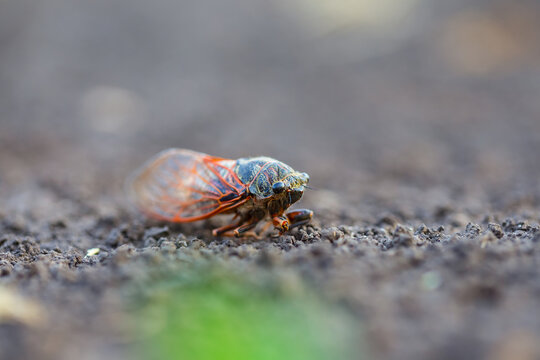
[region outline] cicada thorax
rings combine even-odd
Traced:
[[[295,171],[289,166],[272,158],[264,157],[256,157],[254,158],[244,158],[238,159],[235,171],[239,178],[247,187],[249,193],[258,199],[266,199],[274,195],[272,188],[272,186],[275,182],[280,181]]]
[[[303,186],[297,186],[296,181],[296,172],[289,166],[272,158],[264,157],[237,159],[236,172],[240,180],[245,183],[248,193],[252,198],[253,208],[262,209],[271,217],[281,215],[291,205],[301,198],[303,191]],[[281,193],[275,193],[273,186],[278,182],[282,182],[286,180],[285,190]]]

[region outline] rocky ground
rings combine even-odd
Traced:
[[[250,314],[261,322],[276,318],[275,332],[265,337],[270,345],[292,323],[295,315],[322,321],[316,329],[342,329],[316,335],[351,350],[353,359],[540,359],[540,168],[538,161],[540,142],[538,4],[533,1],[411,1],[406,7],[384,6],[359,18],[335,9],[312,8],[316,20],[295,16],[309,3],[299,1],[295,10],[278,1],[250,9],[242,0],[228,0],[226,7],[215,1],[216,11],[185,3],[126,1],[113,5],[106,1],[64,3],[20,1],[0,7],[0,83],[0,359],[148,359],[136,350],[139,346],[166,348],[159,338],[149,341],[141,322],[169,332],[154,316],[140,317],[139,306],[159,302],[162,292],[154,287],[182,275],[195,284],[213,283],[201,274],[219,272],[217,283],[248,284],[235,299],[279,299]],[[313,190],[306,192],[299,206],[315,210],[313,223],[282,236],[247,239],[213,238],[210,230],[228,220],[222,218],[182,225],[147,220],[128,204],[122,187],[126,176],[158,151],[174,145],[230,158],[269,155],[310,174]],[[296,298],[306,307],[289,308]],[[181,285],[178,296],[189,292]],[[229,314],[244,314],[237,308]]]
[[[120,190],[115,197],[95,190],[99,176],[87,180],[85,186],[36,177],[14,184],[3,183],[1,197],[0,265],[1,281],[0,345],[2,359],[44,358],[51,359],[78,357],[93,359],[123,356],[135,340],[126,328],[126,303],[132,300],[122,289],[152,277],[158,267],[180,272],[186,264],[200,261],[220,264],[233,269],[249,269],[250,273],[283,273],[278,282],[303,284],[329,303],[344,306],[361,326],[371,356],[386,359],[448,358],[531,359],[540,356],[537,340],[540,330],[540,286],[538,269],[540,234],[539,192],[500,193],[489,202],[489,194],[473,186],[420,188],[391,181],[356,179],[350,193],[319,189],[306,194],[302,206],[310,206],[317,214],[312,224],[280,237],[267,237],[260,240],[213,238],[209,232],[220,220],[184,225],[157,223],[144,219],[127,206]]]

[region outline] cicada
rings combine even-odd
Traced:
[[[172,148],[158,154],[139,169],[128,182],[128,188],[132,199],[141,211],[153,218],[173,222],[189,222],[207,219],[219,214],[234,214],[232,223],[213,230],[213,236],[258,236],[253,230],[262,220],[267,220],[267,227],[271,225],[281,234],[294,227],[306,224],[311,220],[313,214],[312,210],[302,209],[285,212],[290,206],[300,200],[309,181],[309,175],[304,172],[298,172],[282,162],[268,157],[260,157],[242,158],[235,160],[212,156],[189,150]]]

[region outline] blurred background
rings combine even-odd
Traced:
[[[96,170],[109,186],[118,189],[124,176],[146,158],[166,147],[182,147],[230,158],[263,154],[272,156],[312,175],[314,187],[344,189],[354,183],[355,175],[410,179],[423,185],[446,182],[455,176],[479,179],[497,185],[519,181],[536,187],[539,170],[537,156],[540,145],[540,4],[534,0],[411,0],[393,1],[345,0],[323,1],[293,0],[250,1],[242,0],[198,1],[81,0],[1,1],[0,7],[0,159],[11,165],[1,178],[14,182],[30,177],[27,164],[48,164],[43,171],[66,179],[75,176],[94,177]]]
[[[140,324],[151,338],[147,359],[183,357],[190,351],[202,351],[196,359],[216,359],[216,352],[227,348],[231,359],[254,359],[261,348],[271,359],[275,348],[283,348],[289,359],[337,358],[340,350],[352,358],[368,358],[368,352],[339,346],[344,334],[354,334],[350,343],[362,349],[363,329],[371,352],[383,359],[459,358],[534,359],[540,352],[537,339],[540,332],[538,258],[540,190],[540,2],[536,0],[87,0],[0,0],[0,357],[10,358],[94,359],[113,358],[137,342]],[[154,154],[168,147],[186,148],[228,158],[262,155],[274,157],[310,175],[314,190],[305,194],[301,204],[316,211],[313,226],[279,238],[246,243],[209,237],[209,224],[163,227],[131,215],[122,190],[125,177]],[[148,299],[139,320],[124,318],[125,304],[133,299],[124,287],[137,282]],[[190,267],[205,258],[215,273]],[[236,346],[235,330],[244,336],[247,347]],[[505,327],[515,330],[507,339]],[[225,263],[233,276],[219,267]],[[33,330],[38,317],[43,323]]]

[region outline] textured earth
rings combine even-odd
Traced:
[[[540,46],[538,42],[540,9],[536,1],[410,1],[410,8],[388,7],[389,14],[364,12],[373,18],[317,9],[323,24],[297,15],[307,3],[299,1],[297,10],[278,0],[249,9],[242,0],[213,1],[214,12],[201,5],[171,2],[120,1],[115,5],[102,0],[93,2],[7,2],[0,5],[0,345],[0,359],[130,359],[138,338],[130,319],[132,288],[161,278],[164,273],[181,272],[198,263],[215,264],[258,277],[270,273],[284,288],[306,288],[326,303],[341,308],[363,331],[351,334],[365,343],[356,358],[393,359],[540,359],[540,129]],[[123,180],[145,160],[166,147],[183,147],[231,158],[269,155],[310,174],[313,190],[306,192],[299,205],[315,211],[313,223],[279,237],[237,239],[211,237],[211,229],[227,222],[226,217],[185,225],[154,222],[137,213],[125,200]]]
[[[126,356],[125,351],[132,340],[124,327],[125,295],[120,289],[131,282],[147,279],[155,267],[168,266],[175,272],[181,264],[202,259],[261,272],[287,271],[285,282],[298,279],[330,302],[344,304],[359,323],[363,324],[370,353],[374,357],[388,359],[447,358],[532,359],[539,356],[537,339],[540,332],[540,277],[538,264],[540,260],[539,192],[500,193],[492,199],[479,188],[437,186],[424,188],[378,179],[351,179],[351,189],[341,192],[319,189],[305,194],[303,205],[312,207],[317,214],[312,224],[277,238],[249,239],[211,238],[210,229],[220,223],[220,219],[191,225],[172,225],[146,220],[126,206],[121,191],[110,195],[100,187],[99,175],[81,182],[57,182],[40,173],[40,164],[29,170],[26,165],[20,165],[26,181],[2,185],[1,208],[0,268],[2,288],[0,299],[2,305],[0,347],[3,359],[31,358],[56,359],[75,356],[92,359]],[[13,162],[3,154],[3,164]],[[95,255],[86,251],[99,248]]]

